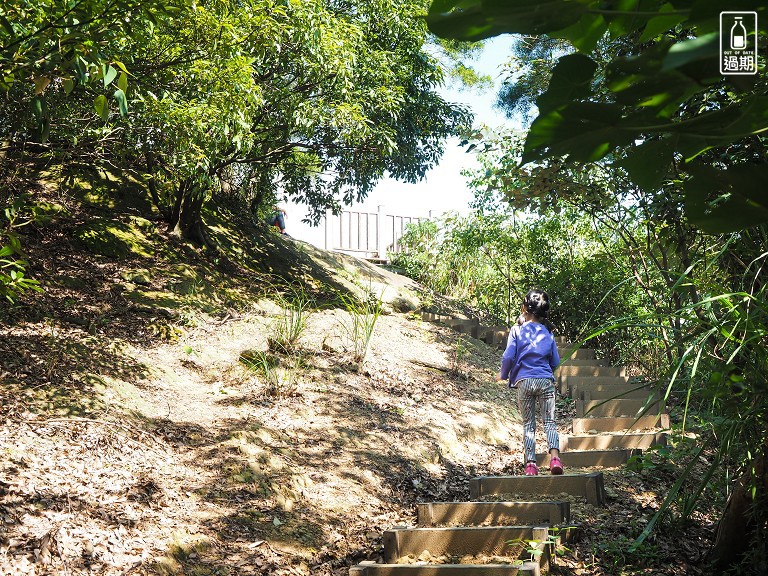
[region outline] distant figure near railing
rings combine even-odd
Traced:
[[[382,206],[378,206],[377,212],[343,211],[338,215],[333,215],[330,210],[325,215],[325,249],[345,253],[376,262],[387,262],[389,253],[397,253],[401,250],[400,241],[408,224],[417,223],[423,220],[432,218],[432,210],[427,217],[416,217],[385,214]]]

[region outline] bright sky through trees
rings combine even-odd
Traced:
[[[465,212],[472,197],[461,171],[466,168],[477,166],[475,156],[461,148],[457,139],[447,142],[445,153],[438,166],[426,175],[424,180],[416,184],[404,183],[389,179],[383,180],[364,202],[344,209],[376,212],[378,205],[384,205],[386,213],[407,216],[427,216],[430,210],[436,215],[449,211]],[[494,80],[494,88],[480,93],[448,86],[441,92],[448,101],[461,103],[470,107],[475,115],[475,125],[484,124],[490,127],[509,126],[512,121],[505,118],[502,112],[494,108],[500,78],[501,66],[510,55],[511,36],[501,36],[489,41],[482,55],[474,64],[481,74],[489,74]],[[287,204],[288,214],[287,231],[291,236],[324,248],[324,231],[322,222],[317,229],[301,222],[307,211],[306,207],[294,204]]]

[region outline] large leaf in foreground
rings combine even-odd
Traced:
[[[768,164],[743,164],[730,167],[727,172],[705,165],[689,167],[688,171],[694,176],[685,184],[686,200],[686,212],[691,222],[708,233],[724,233],[745,229],[768,221],[768,192],[765,187],[768,177]]]

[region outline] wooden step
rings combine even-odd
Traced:
[[[556,375],[561,378],[566,377],[621,377],[626,376],[626,369],[623,367],[619,367],[595,365],[566,365],[558,367]]]
[[[555,376],[559,393],[562,395],[569,395],[571,383],[575,377],[580,380],[597,379],[614,379],[618,382],[621,379],[627,379],[625,375],[625,369],[620,367],[605,366],[592,364],[593,365],[584,365],[585,362],[595,363],[600,361],[594,360],[575,360],[573,365],[567,363],[558,367],[555,371]]]
[[[625,376],[613,375],[604,376],[596,375],[577,376],[572,375],[561,375],[561,379],[567,382],[569,387],[597,386],[598,385],[610,386],[619,385],[627,385],[631,384],[630,377]]]
[[[539,576],[541,572],[538,563],[526,562],[519,566],[506,564],[466,565],[412,565],[363,563],[350,567],[349,576]]]
[[[586,474],[542,475],[534,476],[487,476],[470,479],[470,499],[477,500],[484,496],[503,494],[521,494],[556,495],[564,493],[585,498],[588,503],[595,505],[604,505],[606,501],[603,476],[601,472]]]
[[[421,316],[423,321],[432,322],[434,323],[454,319],[454,317],[449,315],[429,312],[422,312]]]
[[[668,429],[670,425],[669,413],[648,415],[637,418],[631,417],[603,417],[581,418],[574,418],[572,424],[572,434],[578,434],[587,433],[593,430],[596,432],[617,432],[627,430],[644,430],[656,428]]]
[[[657,392],[647,387],[632,384],[627,386],[604,386],[600,385],[584,390],[580,388],[572,389],[570,394],[571,398],[582,400],[586,402],[616,399],[648,400],[650,399],[654,402],[660,402],[661,398]]]
[[[659,402],[648,404],[647,399],[615,399],[611,400],[592,400],[588,401],[580,400],[575,400],[575,412],[577,418],[594,417],[635,417],[640,415],[657,414],[663,409],[663,405]]]
[[[576,398],[573,394],[574,389],[586,390],[598,386],[616,386],[618,385],[625,386],[630,384],[630,378],[625,376],[575,376],[563,375],[556,371],[558,376],[559,388],[561,394],[570,396]]]
[[[417,504],[418,526],[465,526],[543,524],[556,525],[570,522],[570,503],[563,501],[539,502],[438,502]]]
[[[485,330],[478,330],[478,338],[484,341],[491,346],[497,346],[506,347],[509,330],[505,327],[486,327]]]
[[[383,558],[385,563],[396,563],[399,559],[411,555],[418,557],[426,551],[433,557],[446,556],[506,556],[519,557],[520,551],[514,546],[510,546],[511,541],[530,541],[547,542],[550,529],[546,526],[486,526],[482,527],[407,528],[385,530],[382,537],[384,551]]]
[[[567,451],[561,450],[560,456],[565,472],[572,468],[592,468],[596,467],[609,468],[616,468],[624,465],[632,456],[639,456],[643,453],[641,449],[610,449],[606,450]],[[537,463],[540,468],[548,469],[550,461],[550,453],[542,453],[536,455]]]
[[[577,349],[571,353],[571,349],[563,347],[558,347],[558,352],[561,358],[565,358],[569,353],[571,354],[569,358],[571,360],[596,360],[596,353],[594,349],[585,348],[581,348]]]
[[[646,432],[642,433],[620,433],[606,434],[560,435],[560,447],[562,452],[598,450],[611,450],[623,448],[632,448],[647,449],[653,446],[664,446],[667,442],[667,434],[662,432]]]
[[[597,367],[609,367],[605,360],[592,359],[570,358],[565,359],[565,357],[561,355],[561,362],[560,366],[574,366]]]
[[[458,332],[463,333],[469,333],[473,327],[479,326],[476,320],[467,319],[451,318],[440,321],[441,323],[453,329]]]

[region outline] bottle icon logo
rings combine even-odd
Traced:
[[[746,47],[746,40],[747,32],[742,21],[742,17],[735,17],[735,21],[730,32],[730,46],[732,50],[744,50]]]
[[[758,53],[758,14],[754,11],[725,11],[720,13],[720,74],[725,75],[757,75]]]

